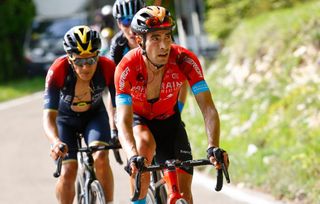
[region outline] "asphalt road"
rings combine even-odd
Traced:
[[[57,204],[54,193],[54,188],[56,180],[52,175],[55,167],[53,162],[49,156],[49,143],[43,132],[42,125],[42,105],[41,94],[37,94],[13,102],[0,104],[0,115],[1,133],[0,131],[1,145],[0,162],[1,166],[0,175],[0,204]],[[222,191],[218,193],[214,192],[214,182],[200,174],[194,176],[193,190],[195,204],[234,204],[255,203],[275,203],[268,200],[262,200],[256,202],[249,198],[240,198],[249,196],[240,192],[230,186],[226,186]],[[111,155],[113,169],[115,180],[115,204],[129,204],[129,187],[128,176],[123,169],[123,167],[114,161],[113,155]]]

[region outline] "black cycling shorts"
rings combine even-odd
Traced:
[[[133,126],[138,125],[146,125],[149,129],[153,135],[156,142],[156,154],[155,158],[158,163],[163,163],[167,160],[172,159],[178,159],[182,161],[189,160],[193,159],[191,149],[187,134],[181,119],[180,113],[177,113],[167,119],[161,120],[152,119],[154,120],[148,120],[138,115],[134,114],[133,118],[134,118]],[[193,170],[192,166],[187,168],[180,168],[192,175],[193,174]]]
[[[108,144],[111,138],[110,133],[110,129],[108,120],[108,116],[106,110],[100,109],[101,110],[89,111],[81,113],[65,114],[59,113],[57,120],[58,132],[60,140],[68,145],[69,150],[68,155],[63,160],[77,160],[77,140],[76,133],[82,133],[86,144],[89,145],[95,143],[104,144]]]

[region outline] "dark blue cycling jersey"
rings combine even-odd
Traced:
[[[48,109],[59,110],[59,112],[72,112],[71,108],[71,104],[73,100],[74,96],[74,91],[76,83],[76,76],[66,56],[64,56],[57,59],[50,68],[47,75],[46,79],[46,83],[44,97],[44,109]],[[114,76],[115,64],[110,60],[105,57],[99,57],[96,71],[91,81],[90,87],[92,92],[91,110],[98,109],[103,103],[102,96],[104,91],[107,86],[112,96],[113,105],[115,106],[114,94],[115,92],[113,76]]]
[[[119,31],[112,39],[109,52],[107,56],[110,59],[115,62],[116,66],[120,62],[122,58],[130,49],[129,44],[128,46],[128,41],[124,35],[122,31]]]

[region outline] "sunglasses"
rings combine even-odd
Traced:
[[[98,56],[92,56],[94,57],[84,58],[76,58],[73,60],[72,60],[74,64],[81,67],[85,65],[85,64],[92,65],[96,63],[98,59]]]
[[[150,28],[163,28],[170,27],[174,26],[174,21],[171,16],[166,16],[163,21],[159,21],[161,20],[157,17],[154,16],[146,20],[146,22],[145,22],[149,29]]]
[[[132,18],[128,17],[124,17],[119,19],[121,24],[126,27],[129,27],[131,24]]]

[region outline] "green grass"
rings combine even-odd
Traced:
[[[25,79],[17,81],[12,81],[5,84],[0,84],[0,102],[6,101],[24,96],[28,95],[35,92],[43,90],[44,88],[45,79],[40,77],[39,78]]]
[[[230,174],[233,183],[243,183],[247,186],[272,193],[275,197],[290,200],[295,200],[301,203],[315,203],[320,200],[320,107],[319,92],[320,88],[319,71],[320,33],[319,29],[320,21],[320,3],[316,2],[303,4],[291,9],[285,9],[266,14],[241,22],[228,39],[224,50],[215,63],[216,67],[207,78],[215,102],[221,118],[221,146],[228,150],[231,159]],[[202,157],[205,153],[207,143],[200,111],[195,107],[193,99],[189,97],[183,117],[192,142],[195,157]],[[249,154],[248,147],[256,146],[257,151]],[[308,50],[299,55],[297,50]]]

